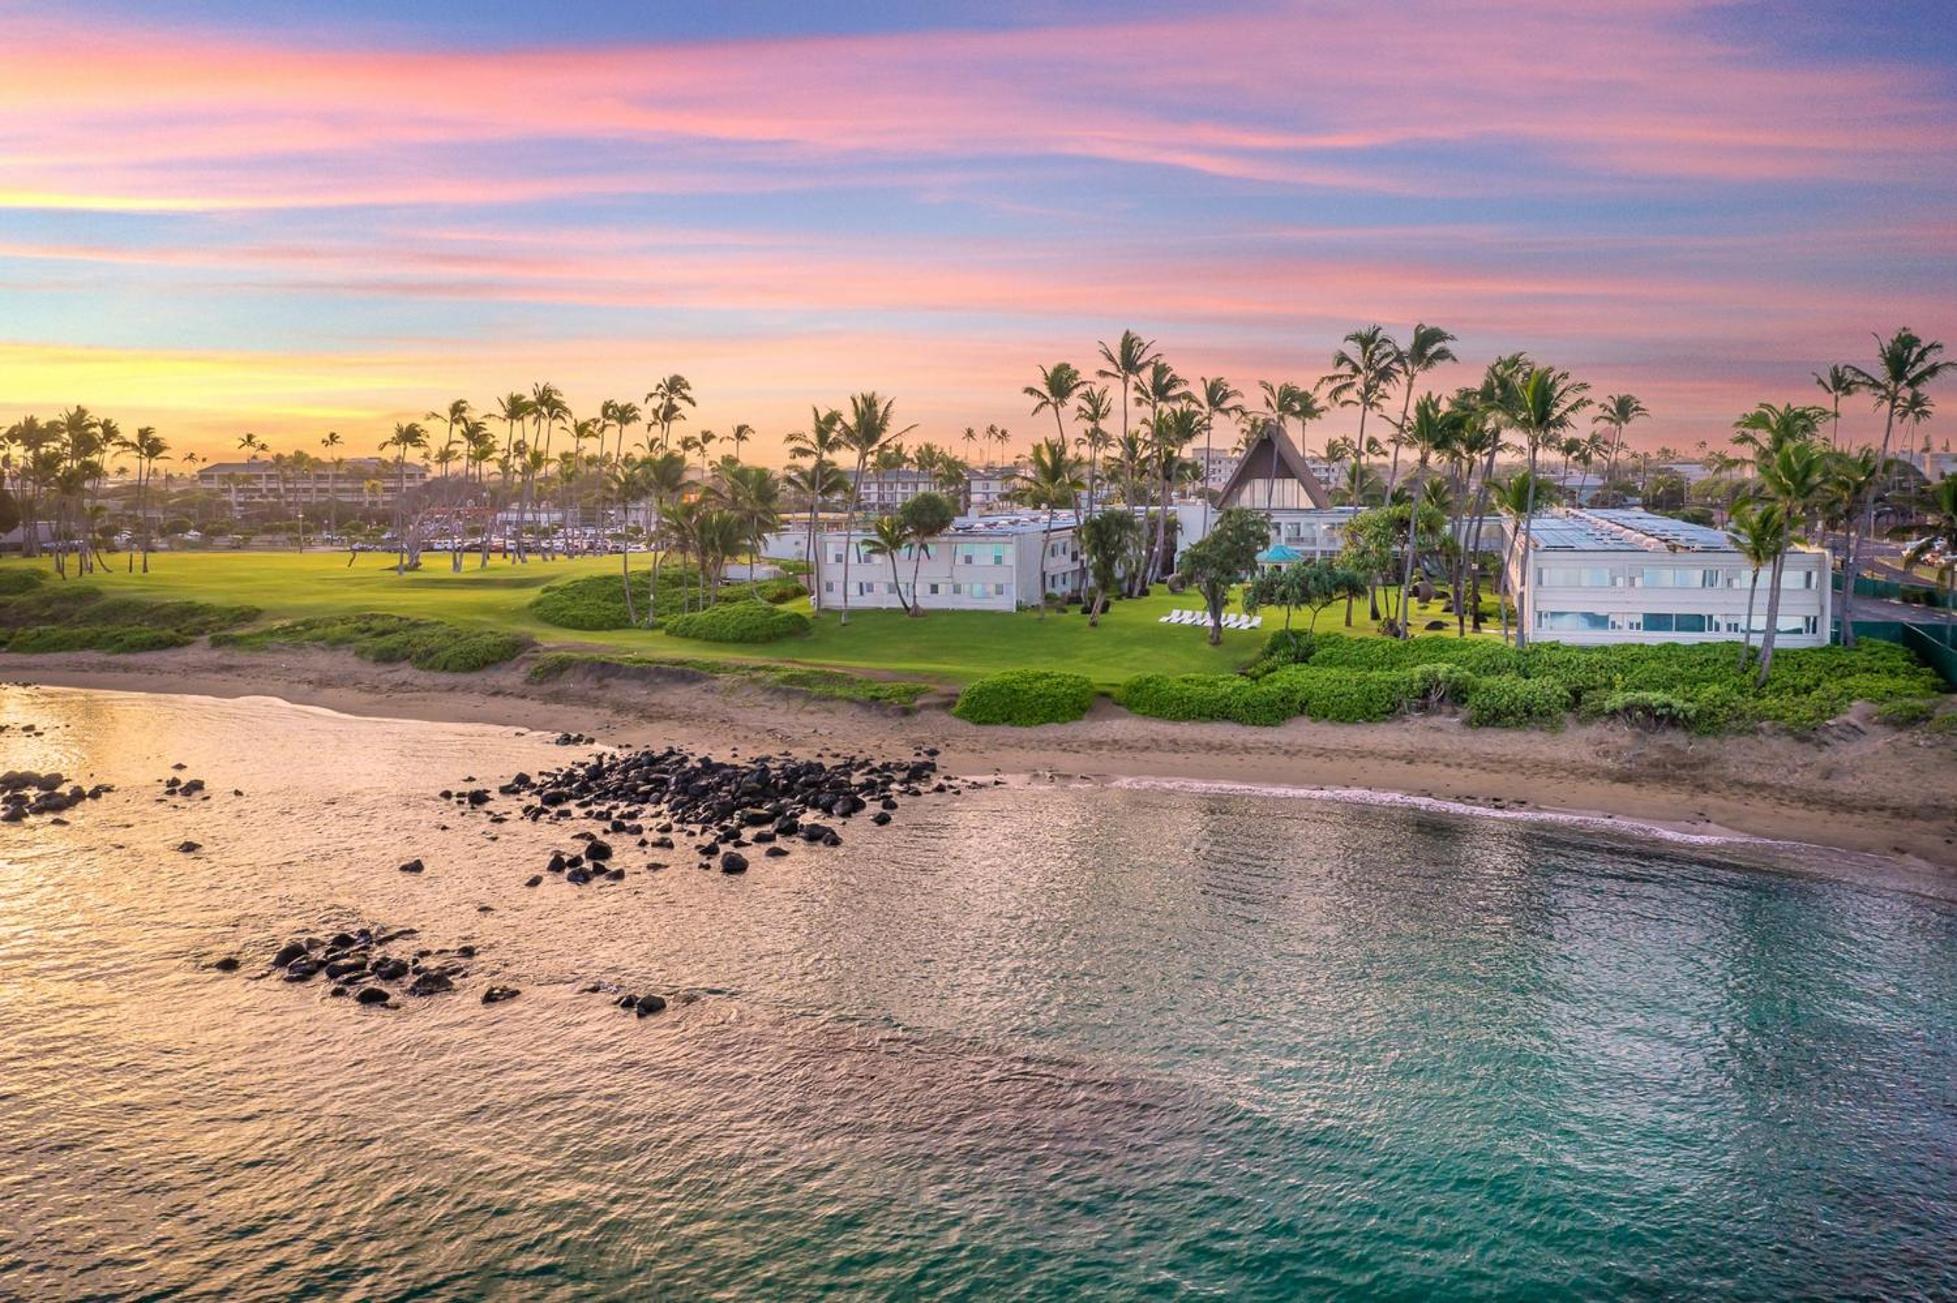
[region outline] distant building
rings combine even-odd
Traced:
[[[1021,467],[1009,466],[974,467],[967,473],[967,488],[969,499],[969,511],[974,514],[989,514],[1015,510],[1006,497],[1020,483]]]
[[[960,517],[947,532],[923,546],[922,556],[912,544],[899,553],[893,577],[891,559],[864,551],[873,536],[863,529],[823,533],[812,601],[819,610],[842,607],[846,583],[851,609],[896,609],[916,597],[927,610],[1011,610],[1038,603],[1046,591],[1076,597],[1087,582],[1072,516],[1056,516],[1049,536],[1044,515]]]
[[[1240,460],[1240,452],[1234,449],[1212,448],[1207,451],[1199,447],[1188,451],[1185,455],[1202,468],[1201,484],[1212,491],[1220,491],[1227,485]]]
[[[1506,524],[1513,542],[1508,572],[1521,623],[1535,639],[1576,643],[1729,641],[1748,633],[1747,608],[1754,572],[1724,532],[1639,509],[1555,509],[1535,515],[1528,556],[1522,555],[1520,522]],[[1777,622],[1779,646],[1817,646],[1830,640],[1831,565],[1826,549],[1799,546],[1786,557]],[[1771,577],[1763,571],[1749,631],[1756,636],[1765,630]]]
[[[427,468],[410,461],[403,467],[379,458],[347,458],[340,467],[316,460],[305,470],[281,469],[269,460],[212,463],[197,470],[198,486],[242,507],[281,505],[297,507],[334,501],[392,505],[404,479],[409,492],[426,482]]]
[[[924,492],[941,491],[935,473],[905,468],[892,470],[868,471],[862,477],[858,506],[859,511],[871,517],[895,513],[907,502]],[[853,470],[846,470],[844,475],[853,481],[855,477]]]
[[[1922,473],[1929,482],[1933,483],[1948,475],[1957,474],[1957,452],[1949,451],[1924,451],[1902,454],[1901,459],[1907,461]]]

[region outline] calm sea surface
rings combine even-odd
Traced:
[[[1186,1297],[1950,1297],[1957,1294],[1957,907],[1916,892],[1740,863],[1734,850],[1637,843],[1582,829],[1263,795],[1019,785],[908,803],[887,829],[854,822],[841,849],[800,849],[736,879],[677,866],[610,885],[522,887],[565,831],[457,816],[435,791],[582,755],[506,729],[355,719],[274,703],[0,688],[0,768],[54,769],[120,789],[54,825],[0,825],[0,1296],[26,1298]],[[251,980],[280,938],[361,923],[420,927],[420,944],[481,948],[464,989],[388,1011],[327,999],[322,985]],[[591,981],[696,998],[642,1021],[579,989]],[[171,773],[206,780],[211,801],[157,803]],[[513,1003],[480,1005],[488,981],[523,988]],[[236,952],[246,968],[227,976],[204,966]]]

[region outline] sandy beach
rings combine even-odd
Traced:
[[[701,750],[842,748],[867,751],[935,744],[953,772],[1027,774],[1070,780],[1167,779],[1398,793],[1493,808],[1594,815],[1700,834],[1734,834],[1906,858],[1946,870],[1957,869],[1957,740],[1879,726],[1857,714],[1807,737],[1782,735],[1706,738],[1608,725],[1579,726],[1557,733],[1469,729],[1451,717],[1418,718],[1377,725],[1325,724],[1299,719],[1277,728],[1161,722],[1131,715],[1105,702],[1080,723],[1023,730],[968,725],[929,701],[912,714],[735,685],[670,671],[578,672],[544,684],[529,683],[521,663],[463,677],[435,674],[315,648],[256,654],[197,647],[134,658],[84,654],[9,657],[7,679],[42,685],[235,697],[268,696],[356,715],[499,724],[522,729],[587,732],[608,743],[670,743]]]

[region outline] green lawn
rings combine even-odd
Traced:
[[[345,553],[184,552],[154,555],[149,576],[124,574],[120,555],[109,572],[87,580],[117,593],[258,606],[269,620],[375,611],[527,633],[546,646],[606,647],[652,656],[697,657],[853,668],[961,684],[1001,669],[1056,668],[1084,673],[1105,689],[1143,672],[1231,672],[1254,658],[1270,631],[1283,625],[1282,611],[1265,611],[1263,629],[1224,632],[1221,647],[1209,647],[1202,628],[1162,625],[1158,618],[1172,609],[1198,607],[1196,595],[1170,596],[1162,586],[1150,598],[1115,603],[1096,630],[1080,614],[933,612],[919,619],[887,611],[854,612],[845,628],[834,611],[817,616],[812,637],[750,648],[701,643],[646,631],[570,631],[532,617],[527,605],[541,587],[565,577],[618,572],[617,557],[533,562],[520,567],[497,558],[481,571],[471,557],[460,575],[449,572],[447,554],[428,555],[421,571],[396,576],[388,556],[365,554],[349,569]],[[1319,631],[1373,632],[1362,602],[1351,630],[1344,630],[1342,606],[1327,610],[1318,619]]]

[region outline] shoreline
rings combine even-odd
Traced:
[[[1269,729],[1223,723],[1174,723],[1133,716],[1104,701],[1079,723],[1029,729],[971,726],[936,708],[908,714],[770,689],[660,673],[573,675],[544,684],[528,683],[523,662],[473,674],[446,675],[360,661],[347,652],[311,648],[255,653],[198,646],[133,658],[91,653],[9,656],[0,666],[5,680],[45,686],[234,698],[264,696],[352,715],[588,733],[606,742],[669,743],[691,749],[881,750],[936,745],[947,768],[966,775],[1020,773],[1057,780],[1154,785],[1173,782],[1286,792],[1321,799],[1365,799],[1368,793],[1473,813],[1577,819],[1636,836],[1640,824],[1684,838],[1789,843],[1868,854],[1938,873],[1957,871],[1957,744],[1848,717],[1809,738],[1780,735],[1702,738],[1598,723],[1551,733],[1469,729],[1452,717],[1420,717],[1366,726],[1297,720]]]

